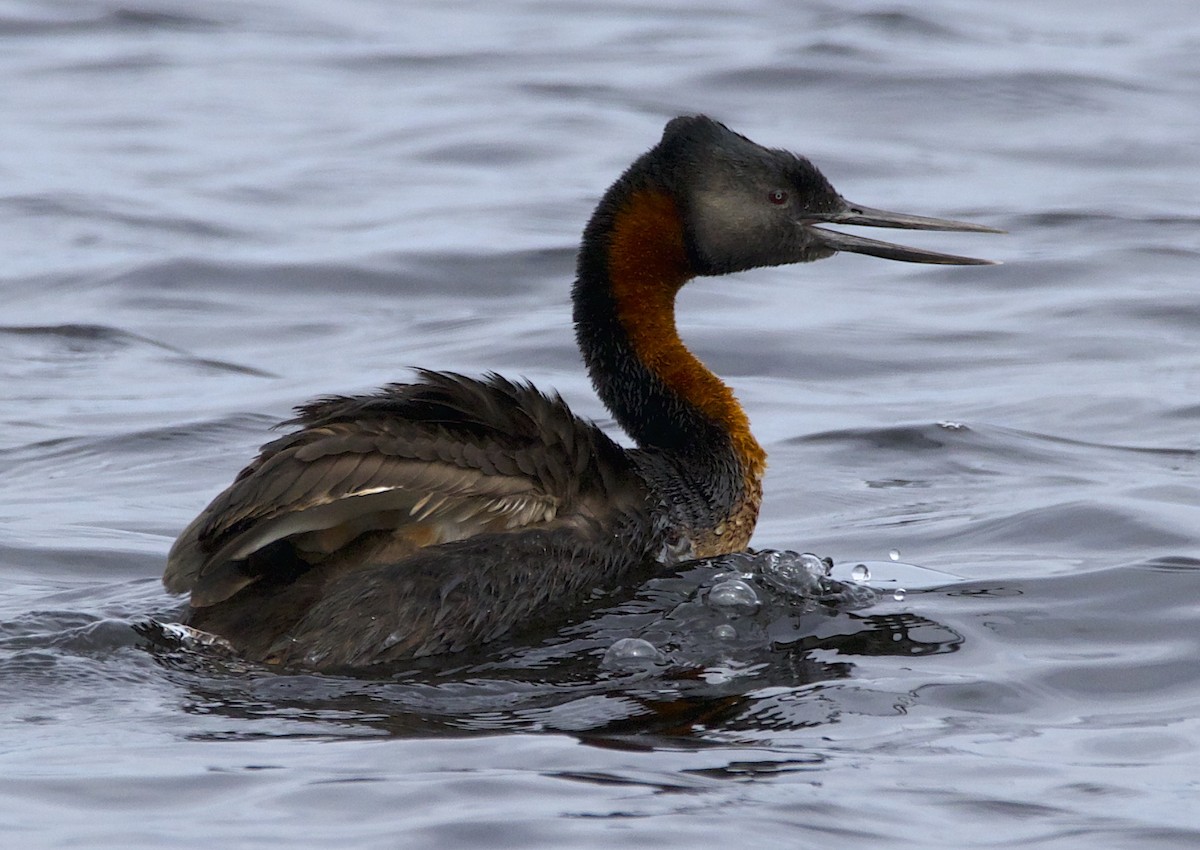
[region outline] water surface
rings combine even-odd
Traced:
[[[113,846],[697,847],[772,842],[798,847],[1195,847],[1200,841],[1200,473],[1196,198],[1200,196],[1200,21],[1189,3],[1042,2],[660,3],[111,2],[30,0],[1,8],[0,310],[0,828],[22,847]],[[739,640],[715,641],[701,602],[713,576],[699,567],[609,594],[560,632],[380,678],[284,675],[237,663],[149,653],[129,624],[176,611],[157,581],[172,538],[237,471],[292,405],[316,395],[368,389],[422,366],[528,377],[609,426],[574,354],[567,299],[577,236],[599,194],[674,114],[703,111],[762,142],[807,153],[848,198],[868,205],[980,221],[1012,235],[916,234],[911,242],[1005,261],[993,268],[918,268],[855,256],[695,283],[681,297],[680,329],[701,357],[736,388],[771,459],[756,547],[813,551],[842,565],[890,559],[950,574],[859,610],[813,610],[738,620]],[[601,659],[624,636],[655,641],[663,664],[612,670]]]

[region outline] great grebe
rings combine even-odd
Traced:
[[[732,391],[684,346],[675,330],[674,305],[678,290],[694,277],[817,260],[845,251],[910,262],[967,265],[987,261],[906,247],[827,230],[824,223],[923,230],[1000,232],[986,226],[875,210],[846,202],[806,158],[763,147],[704,116],[670,120],[659,143],[633,163],[602,198],[583,235],[572,296],[577,340],[596,392],[638,448],[623,449],[590,422],[574,416],[561,399],[494,375],[479,379],[441,372],[423,371],[414,383],[389,385],[372,395],[324,398],[299,408],[292,432],[274,441],[183,531],[170,552],[163,582],[172,593],[190,593],[189,626],[220,636],[251,660],[328,669],[366,666],[482,645],[525,625],[559,616],[594,589],[614,587],[640,569],[684,558],[713,556],[746,548],[758,516],[766,457]]]

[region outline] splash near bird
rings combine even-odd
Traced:
[[[829,230],[826,225],[846,224],[919,230],[1000,232],[981,225],[881,211],[846,202],[807,159],[756,144],[706,116],[671,119],[657,145],[636,160],[605,194],[583,233],[572,297],[577,341],[598,396],[638,447],[625,450],[590,422],[574,416],[560,398],[492,374],[481,379],[425,370],[414,383],[390,385],[371,395],[327,397],[299,407],[289,434],[271,442],[181,534],[169,554],[163,583],[170,592],[191,594],[186,623],[220,638],[252,660],[322,669],[356,668],[476,647],[536,622],[549,622],[597,588],[610,588],[654,566],[746,548],[759,513],[765,457],[733,392],[683,345],[675,328],[674,305],[678,290],[692,278],[823,259],[843,250],[908,262],[966,265],[988,262],[897,245]]]

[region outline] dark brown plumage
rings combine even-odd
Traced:
[[[846,203],[807,160],[759,146],[708,118],[670,121],[658,146],[637,160],[606,194],[585,231],[573,296],[578,341],[597,392],[639,448],[624,450],[592,424],[574,416],[560,399],[493,375],[480,380],[449,373],[421,372],[416,383],[391,385],[370,396],[326,398],[299,408],[292,432],[274,441],[183,531],[170,552],[163,582],[172,593],[190,593],[189,625],[224,637],[247,658],[326,669],[368,666],[476,646],[536,622],[552,621],[596,588],[612,588],[641,567],[745,548],[756,521],[766,458],[733,394],[684,347],[674,328],[674,297],[688,279],[765,265],[804,262],[847,250],[912,261],[960,264],[982,262],[892,245],[816,228],[814,222],[850,222],[921,229],[990,230],[978,226],[869,210]]]

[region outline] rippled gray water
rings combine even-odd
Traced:
[[[12,846],[567,847],[653,846],[1191,848],[1200,845],[1200,334],[1200,145],[1200,14],[1187,2],[695,2],[519,3],[31,0],[0,5],[0,295],[0,828]],[[566,301],[577,235],[598,195],[673,113],[708,111],[759,141],[807,153],[851,200],[1008,228],[1009,237],[929,234],[921,245],[1004,260],[997,268],[923,269],[854,256],[693,284],[680,303],[683,336],[736,388],[772,458],[756,545],[889,565],[888,556],[951,576],[861,609],[772,610],[737,621],[744,639],[717,641],[701,565],[598,599],[591,613],[543,640],[515,641],[385,678],[283,675],[232,662],[149,652],[129,624],[175,611],[157,580],[172,537],[235,473],[292,405],[316,394],[368,389],[416,365],[527,376],[605,422],[575,356]],[[660,665],[606,668],[604,650],[626,636],[651,640],[665,655]]]

